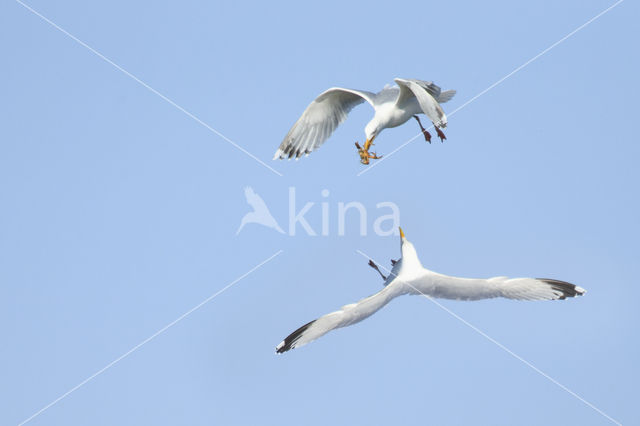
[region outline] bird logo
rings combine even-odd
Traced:
[[[256,223],[275,230],[283,235],[285,232],[281,228],[269,210],[263,199],[250,187],[245,187],[244,192],[247,203],[253,208],[253,211],[249,212],[242,218],[241,223],[236,233],[237,236],[246,224],[251,223]]]

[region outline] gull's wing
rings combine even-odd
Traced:
[[[387,304],[394,298],[405,293],[406,289],[401,285],[394,285],[391,283],[377,293],[362,300],[356,303],[343,306],[340,310],[328,314],[306,324],[296,330],[283,340],[276,348],[276,353],[282,353],[295,348],[302,346],[315,340],[334,329],[351,325],[359,322],[369,317]]]
[[[365,100],[374,107],[375,94],[369,92],[342,88],[331,88],[319,95],[306,109],[302,115],[291,128],[280,145],[274,156],[274,159],[297,158],[304,154],[308,154],[322,145],[346,118],[351,109]]]
[[[422,294],[439,298],[462,300],[476,300],[500,297],[519,300],[556,300],[580,296],[587,292],[583,288],[567,282],[552,279],[540,278],[516,278],[498,277],[487,279],[472,279],[452,277],[430,272],[410,284],[413,294]]]
[[[439,103],[443,103],[447,102],[453,98],[456,93],[456,90],[446,90],[448,91],[441,92],[438,97],[436,97],[437,102]]]
[[[449,90],[442,92],[440,87],[430,81],[425,81],[414,79],[409,79],[422,87],[434,97],[439,104],[447,102],[452,99],[456,92],[455,90]]]
[[[415,97],[423,113],[429,117],[436,127],[445,128],[447,124],[447,118],[444,112],[435,97],[431,95],[427,89],[416,80],[395,78],[394,80],[399,87],[400,91],[396,104],[398,107],[402,107],[411,97]],[[434,85],[437,89],[438,95],[440,95],[440,88]]]

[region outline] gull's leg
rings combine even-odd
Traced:
[[[360,160],[362,164],[367,165],[369,164],[369,160],[368,153],[360,146],[358,142],[355,142],[355,145],[358,151],[359,157],[360,155]]]
[[[374,260],[369,260],[369,261],[368,265],[377,271],[381,276],[383,280],[386,280],[388,278],[384,275],[383,275],[379,268],[373,261]]]
[[[417,115],[412,116],[416,119],[424,136],[426,141],[429,143],[431,143],[431,134],[423,127],[419,118]]]
[[[434,127],[437,133],[437,135],[441,140],[441,142],[444,142],[445,139],[447,139],[445,135],[438,127],[434,125]]]
[[[383,157],[381,156],[377,156],[377,153],[369,153],[369,148],[373,145],[373,138],[371,139],[367,139],[364,146],[364,150],[367,155],[368,158],[373,159],[379,159]]]
[[[369,164],[369,159],[379,159],[383,157],[376,154],[378,153],[369,153],[369,149],[373,144],[373,139],[367,139],[363,147],[361,147],[357,141],[355,145],[358,150],[358,153],[360,157],[362,164],[367,165]]]

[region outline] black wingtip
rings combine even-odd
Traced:
[[[562,295],[558,298],[561,300],[565,299],[568,297],[574,297],[581,296],[587,291],[582,288],[573,284],[563,281],[553,279],[543,278],[536,278],[550,285],[553,289],[562,293]]]
[[[296,330],[284,339],[284,341],[279,344],[276,348],[276,353],[280,354],[290,350],[293,346],[300,338],[305,331],[316,321],[314,320],[302,326]]]

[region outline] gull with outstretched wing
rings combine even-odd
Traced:
[[[321,146],[342,122],[346,120],[347,114],[357,105],[365,101],[375,109],[374,117],[365,127],[366,140],[363,147],[356,143],[361,162],[366,165],[373,159],[381,158],[375,153],[368,152],[373,141],[382,130],[402,125],[413,117],[417,120],[425,139],[430,143],[432,135],[422,126],[418,114],[424,114],[431,120],[438,135],[442,141],[446,138],[441,129],[447,127],[447,118],[440,104],[448,101],[456,94],[455,90],[442,91],[435,83],[420,80],[395,78],[396,86],[388,86],[378,93],[342,88],[331,88],[322,93],[310,104],[288,132],[275,154],[273,159],[296,158],[307,155]]]
[[[284,339],[276,348],[277,354],[302,346],[315,340],[332,330],[357,323],[372,315],[396,297],[406,294],[457,300],[476,300],[501,297],[518,300],[559,300],[583,295],[587,291],[580,287],[560,280],[541,278],[517,278],[497,277],[486,279],[460,278],[433,272],[423,267],[412,243],[408,241],[400,228],[401,244],[401,258],[397,261],[392,261],[393,267],[388,277],[381,273],[376,264],[370,261],[369,265],[379,271],[384,280],[384,287],[381,291],[358,302],[344,306],[339,310],[323,316],[300,327]]]

